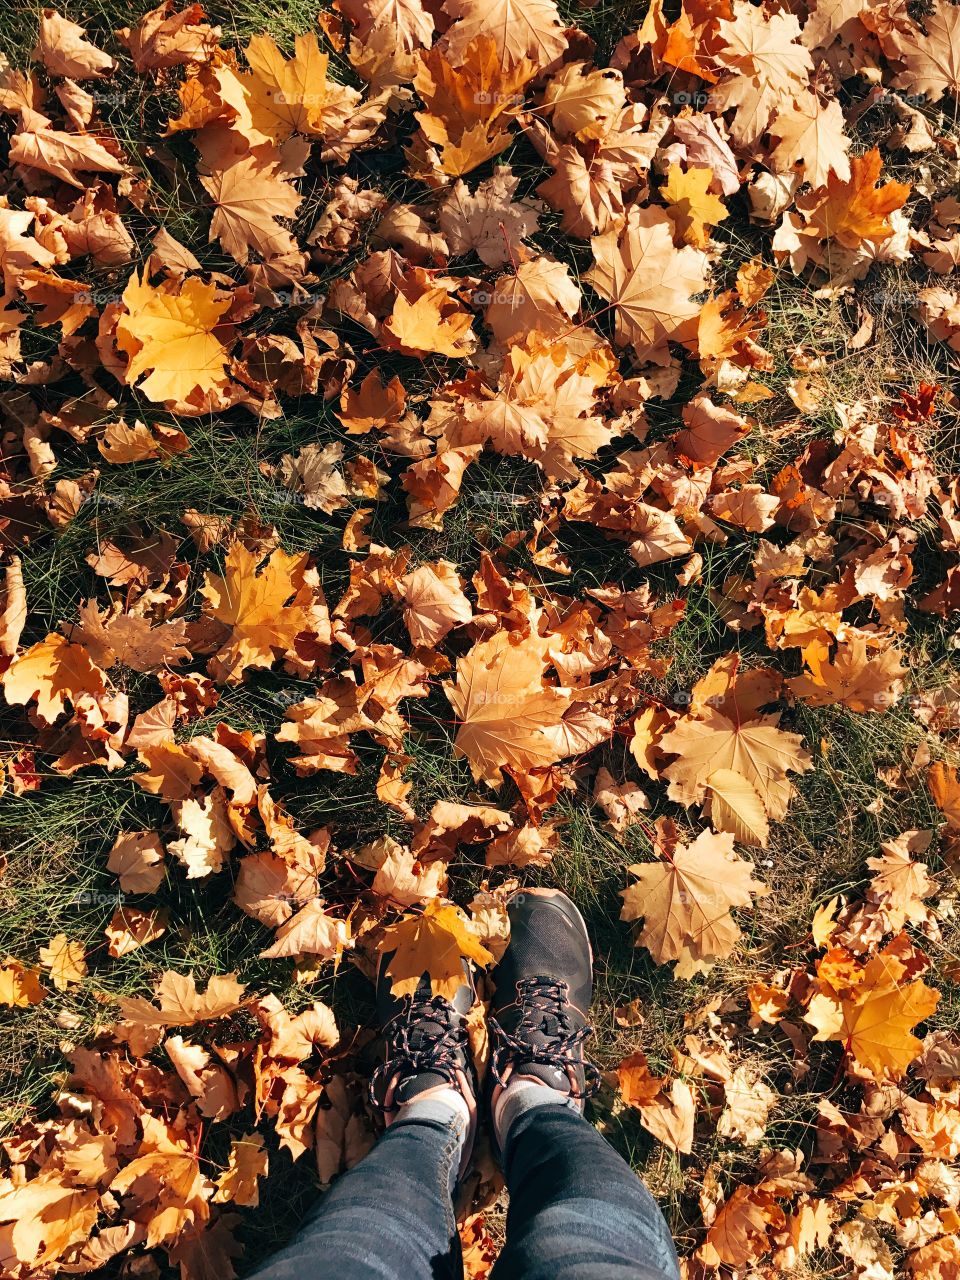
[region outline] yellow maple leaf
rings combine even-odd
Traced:
[[[934,1013],[941,994],[920,980],[903,984],[904,965],[885,952],[871,958],[862,970],[861,981],[841,994],[829,988],[812,997],[804,1019],[817,1029],[814,1041],[841,1041],[857,1062],[879,1080],[885,1078],[899,1079],[922,1050],[922,1042],[912,1034],[913,1027]]]
[[[47,993],[40,981],[40,971],[25,966],[13,957],[8,956],[0,965],[0,1006],[23,1007],[40,1003]]]
[[[255,126],[276,141],[282,141],[295,132],[310,136],[322,136],[324,129],[324,109],[332,94],[327,82],[328,56],[320,51],[316,35],[310,33],[296,36],[294,58],[287,60],[269,35],[253,36],[244,52],[252,73],[240,77],[249,97]],[[333,86],[334,92],[341,86]]]
[[[23,705],[36,700],[38,715],[50,724],[65,712],[67,701],[74,702],[80,694],[101,694],[107,689],[106,675],[93,661],[84,645],[70,643],[61,635],[52,633],[14,660],[0,679],[8,703]]]
[[[401,294],[397,295],[392,314],[383,321],[384,346],[413,356],[436,353],[460,360],[472,350],[476,339],[472,329],[472,315],[467,311],[440,286],[427,290],[411,302]]]
[[[435,899],[428,903],[422,914],[410,915],[383,930],[382,953],[394,952],[385,970],[392,980],[392,993],[399,997],[413,995],[425,973],[429,975],[433,993],[452,1000],[464,980],[462,962],[465,957],[483,966],[490,964],[494,957],[482,944],[469,921],[455,905]]]
[[[854,636],[849,642],[838,642],[835,656],[830,661],[829,652],[823,644],[815,642],[804,647],[805,672],[800,676],[789,679],[787,683],[794,696],[813,706],[841,704],[858,713],[882,713],[896,702],[902,689],[906,668],[901,664],[901,652],[892,646],[880,652],[868,654],[865,639]]]
[[[156,288],[133,273],[121,299],[126,311],[117,324],[117,343],[129,358],[125,381],[132,386],[144,372],[148,374],[139,389],[154,401],[185,402],[196,392],[204,394],[227,385],[228,348],[216,331],[232,300],[218,294],[217,286],[192,277],[180,283],[167,280]]]
[[[39,953],[41,963],[49,972],[54,985],[59,990],[64,990],[72,984],[79,984],[87,972],[84,947],[81,943],[70,941],[65,933],[59,933],[52,938],[46,947],[41,947]]]
[[[247,667],[270,667],[277,656],[286,652],[292,647],[296,635],[308,626],[308,610],[293,600],[303,585],[302,577],[308,558],[306,554],[290,555],[277,548],[257,572],[260,557],[238,541],[232,545],[226,557],[224,575],[207,572],[201,592],[206,601],[204,613],[230,629],[230,638],[220,647],[212,660],[219,677],[229,683],[238,683]]]
[[[214,1202],[221,1203],[233,1202],[238,1205],[256,1207],[259,1203],[258,1179],[268,1174],[268,1154],[264,1149],[264,1139],[258,1132],[232,1139],[227,1168],[217,1180],[217,1190],[213,1197]]]
[[[719,197],[709,193],[708,188],[713,179],[713,171],[709,168],[692,167],[684,172],[678,164],[670,164],[667,180],[660,192],[670,205],[669,213],[679,236],[687,243],[701,248],[705,247],[708,238],[706,227],[715,225],[728,217],[727,209]]]
[[[213,1021],[233,1013],[241,1006],[245,987],[236,981],[235,973],[211,976],[205,992],[199,992],[193,973],[181,974],[168,970],[162,976],[155,989],[159,1006],[141,997],[122,997],[118,1000],[123,1021],[119,1028],[135,1053],[145,1053],[159,1042],[164,1028],[190,1026],[200,1022]]]

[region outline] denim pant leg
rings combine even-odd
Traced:
[[[506,1244],[492,1272],[493,1280],[678,1280],[679,1272],[676,1253],[667,1225],[653,1197],[631,1169],[582,1116],[568,1106],[544,1105],[525,1110],[509,1128],[504,1156],[505,1175],[510,1194]]]
[[[462,1270],[452,1195],[460,1160],[465,1122],[441,1104],[429,1101],[408,1105],[404,1117],[390,1126],[370,1154],[339,1180],[290,1243],[254,1273],[255,1280],[461,1280]]]

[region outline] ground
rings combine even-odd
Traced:
[[[725,1016],[724,1000],[743,1003],[747,986],[811,962],[810,930],[815,911],[839,894],[858,901],[881,843],[909,829],[940,829],[943,818],[916,764],[918,750],[953,766],[960,760],[955,737],[932,738],[907,696],[944,689],[956,678],[954,619],[914,607],[944,576],[935,500],[926,515],[910,522],[918,537],[902,652],[906,675],[902,693],[879,715],[785,701],[783,726],[798,734],[814,756],[783,821],[773,823],[768,848],[748,851],[770,894],[736,916],[744,936],[731,955],[687,981],[655,962],[620,916],[628,866],[654,857],[654,819],[673,816],[691,835],[705,824],[638,773],[625,724],[589,757],[548,816],[559,823],[559,845],[547,867],[489,869],[481,845],[463,846],[451,868],[451,898],[465,907],[483,883],[500,884],[508,877],[565,888],[587,918],[597,959],[593,1054],[607,1075],[590,1114],[656,1194],[684,1254],[703,1241],[702,1175],[710,1167],[728,1187],[753,1178],[758,1151],[699,1122],[693,1154],[681,1154],[654,1140],[617,1095],[615,1068],[641,1047],[654,1074],[669,1074],[688,1034]],[[0,952],[29,965],[56,934],[83,945],[90,971],[85,980],[28,1007],[3,1010],[0,1114],[6,1134],[53,1113],[53,1098],[69,1077],[69,1054],[115,1019],[117,996],[150,996],[160,973],[235,974],[251,993],[273,992],[293,1014],[319,1000],[332,1006],[341,1028],[370,1026],[370,983],[348,959],[307,985],[297,981],[292,961],[261,958],[272,934],[230,900],[232,871],[192,881],[172,869],[149,903],[168,910],[170,926],[159,940],[115,960],[107,955],[104,930],[120,899],[106,857],[121,831],[169,829],[169,805],[136,785],[133,759],[113,773],[94,767],[63,777],[39,754],[40,788],[0,799]],[[146,538],[172,530],[191,573],[187,611],[197,617],[203,573],[222,563],[222,548],[202,554],[179,521],[188,509],[274,526],[286,552],[309,552],[331,604],[348,585],[351,557],[341,542],[348,509],[329,515],[292,501],[274,472],[284,454],[344,439],[334,400],[284,398],[280,418],[258,421],[245,411],[178,419],[190,450],[164,460],[109,467],[88,444],[57,440],[57,478],[76,478],[101,465],[97,487],[72,520],[19,546],[30,616],[24,646],[61,627],[100,587],[86,557],[135,522]],[[756,462],[754,479],[764,486],[813,439],[829,439],[842,423],[836,406],[876,397],[889,406],[926,383],[943,387],[922,439],[942,484],[960,469],[954,351],[934,339],[898,298],[911,297],[930,276],[916,258],[907,264],[875,266],[854,293],[874,315],[874,333],[862,348],[849,345],[861,321],[851,296],[823,296],[821,281],[780,267],[763,303],[768,318],[761,339],[772,365],[757,376],[773,395],[745,408],[758,424],[737,455]],[[611,581],[628,590],[648,582],[660,602],[684,601],[683,618],[655,648],[670,670],[637,676],[643,697],[679,709],[716,659],[737,651],[745,668],[771,663],[787,677],[801,671],[797,649],[770,653],[762,631],[732,630],[721,610],[730,575],[748,569],[759,535],[735,528],[725,545],[703,543],[700,577],[681,586],[672,560],[638,569],[625,548],[588,524],[563,522],[558,536],[573,573],[538,572],[544,585],[570,598]],[[386,834],[405,840],[409,826],[374,794],[384,748],[362,733],[353,743],[360,765],[353,777],[327,770],[299,778],[274,736],[289,705],[312,696],[318,682],[277,665],[220,688],[220,702],[181,736],[208,734],[220,723],[266,735],[273,790],[303,833],[330,825],[337,850],[348,853]],[[467,470],[459,499],[436,529],[406,527],[407,505],[396,467],[367,529],[376,543],[410,546],[412,565],[448,558],[468,583],[486,553],[531,524],[544,483],[536,463],[487,451]],[[208,244],[209,203],[191,175],[189,141],[161,138],[165,121],[179,113],[176,75],[157,88],[122,66],[113,83],[122,91],[101,110],[126,153],[154,175],[158,206],[130,221],[145,258],[151,228],[161,223],[210,270],[242,275],[218,243]],[[764,1024],[738,1038],[738,1062],[750,1062],[779,1096],[763,1139],[768,1148],[810,1150],[821,1098],[853,1108],[858,1086],[842,1074],[838,1045],[811,1045],[810,1071],[797,1081],[789,1043]],[[437,800],[497,804],[504,798],[478,783],[453,745],[458,726],[437,681],[428,696],[408,703],[409,802],[422,820]],[[318,1185],[310,1155],[293,1162],[264,1123],[271,1172],[261,1183],[259,1208],[242,1210],[240,1274],[290,1233]],[[932,964],[924,979],[942,995],[925,1031],[955,1029],[960,1012],[949,846],[935,841],[925,860],[942,877],[938,927],[921,939]],[[317,29],[313,5],[243,2],[209,9],[229,46],[266,31],[288,55],[296,35]],[[907,209],[918,226],[931,200],[949,194],[950,160],[887,148],[883,178],[914,184]],[[735,196],[729,219],[716,227],[718,285],[730,287],[740,263],[769,252],[769,232],[750,225],[745,198]],[[341,332],[386,375],[398,373],[411,399],[451,375],[442,356],[416,359],[378,350],[365,332],[345,319]],[[618,780],[639,780],[653,807],[625,831],[616,834],[590,796],[600,764]],[[560,6],[595,42],[598,67],[641,19],[634,5]],[[420,199],[424,187],[405,175],[401,147],[358,152],[350,170],[394,200]],[[647,403],[648,444],[669,438],[700,378],[689,361],[675,392]],[[111,2],[66,8],[96,44],[116,53],[112,31],[134,21],[129,5]],[[592,264],[587,241],[566,235],[548,210],[534,244],[567,265],[578,283]],[[37,14],[25,5],[4,18],[0,46],[13,66],[23,66],[36,39]],[[798,414],[789,393],[798,349],[821,356],[816,405]],[[502,155],[530,195],[549,170],[519,132]],[[856,155],[884,141],[894,118],[882,104],[848,125]],[[230,1137],[255,1123],[251,1108],[212,1130],[204,1156],[211,1177],[224,1163]],[[156,677],[121,668],[112,677],[138,713],[158,698]],[[34,741],[21,705],[0,711],[4,756]],[[361,876],[344,855],[327,865],[327,900],[344,902]],[[325,188],[318,165],[292,230],[302,240],[317,219]],[[347,257],[315,268],[320,293],[364,258],[360,242]],[[27,357],[48,360],[56,350],[57,327],[33,330],[24,338]],[[93,289],[122,289],[125,268],[81,271]],[[152,425],[177,417],[127,392],[127,405]],[[395,614],[375,624],[376,641],[404,645],[404,630]],[[620,1026],[614,1011],[636,1001],[643,1023]],[[358,84],[343,55],[333,56],[336,75]],[[370,446],[362,436],[347,442],[350,457]],[[906,786],[889,783],[896,768],[907,771]],[[862,509],[839,521],[867,523]]]

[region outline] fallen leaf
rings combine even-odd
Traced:
[[[463,959],[467,958],[482,966],[489,965],[494,957],[480,942],[469,921],[455,905],[435,899],[427,903],[423,913],[408,916],[384,930],[381,943],[382,954],[392,953],[386,971],[391,979],[391,990],[395,996],[412,995],[425,975],[429,975],[432,992],[451,1000],[464,980]]]

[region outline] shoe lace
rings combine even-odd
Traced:
[[[436,1074],[456,1085],[456,1072],[463,1069],[462,1052],[465,1034],[459,1019],[450,1017],[453,1010],[449,1001],[440,995],[420,996],[415,995],[401,1012],[385,1026],[383,1032],[386,1044],[385,1060],[374,1070],[368,1087],[371,1103],[380,1110],[386,1109],[381,1097],[387,1097],[390,1083],[398,1084],[411,1076],[428,1072]]]
[[[544,1065],[566,1072],[566,1068],[583,1069],[585,1080],[583,1091],[571,1091],[570,1096],[577,1100],[592,1096],[598,1091],[602,1079],[597,1065],[582,1057],[582,1046],[594,1029],[589,1023],[576,1030],[571,1028],[569,1013],[569,988],[566,982],[540,977],[520,979],[517,984],[517,1003],[521,1011],[520,1019],[513,1033],[508,1033],[494,1017],[487,1018],[492,1040],[490,1070],[498,1084],[505,1085],[504,1072],[507,1065]]]

